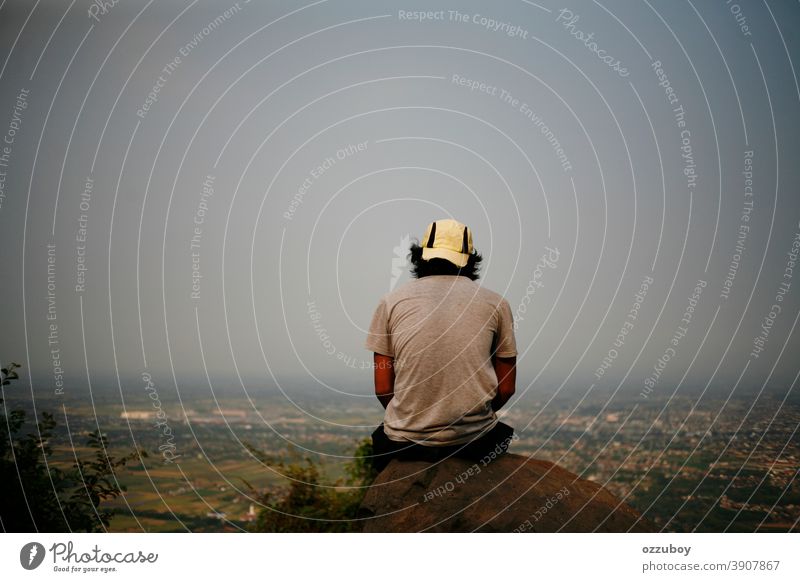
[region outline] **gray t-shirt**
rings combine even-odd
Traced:
[[[490,356],[495,345],[497,357],[517,356],[511,309],[507,301],[500,295],[463,276],[449,275],[433,275],[410,281],[381,298],[372,318],[365,346],[368,350],[393,357],[395,370],[394,395],[385,412],[384,431],[390,440],[419,443],[430,446],[460,444],[471,440],[481,432],[493,428],[498,421],[490,403],[497,393],[497,379]]]

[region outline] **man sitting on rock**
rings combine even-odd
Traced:
[[[365,347],[374,353],[374,381],[376,395],[385,409],[384,421],[372,434],[374,466],[381,471],[393,457],[434,461],[453,455],[478,460],[493,451],[493,456],[506,451],[513,435],[513,428],[499,421],[495,413],[514,395],[517,356],[512,313],[508,302],[500,295],[476,283],[478,266],[482,258],[473,248],[472,233],[468,227],[452,219],[442,219],[429,224],[420,245],[411,244],[410,258],[415,279],[382,296],[372,318]]]

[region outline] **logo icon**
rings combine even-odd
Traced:
[[[404,270],[408,263],[407,255],[409,247],[411,235],[408,233],[401,238],[398,246],[393,247],[393,253],[390,286],[390,291],[393,290],[404,274]]]
[[[30,542],[23,546],[20,552],[20,562],[23,568],[27,570],[33,570],[40,566],[45,557],[45,549],[43,545],[37,542]]]

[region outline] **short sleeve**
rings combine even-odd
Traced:
[[[496,356],[501,357],[513,357],[517,355],[516,344],[514,332],[514,324],[513,317],[510,306],[507,300],[503,299],[501,303],[498,307],[498,324],[496,332]]]
[[[365,344],[366,349],[387,356],[394,357],[388,323],[388,313],[385,299],[383,296],[374,311],[368,332]]]

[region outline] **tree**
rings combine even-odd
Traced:
[[[280,471],[289,481],[288,487],[278,492],[270,491],[259,493],[245,482],[263,506],[252,529],[258,532],[339,532],[361,531],[360,522],[354,520],[368,485],[372,483],[377,473],[371,464],[372,444],[370,439],[364,439],[357,444],[353,460],[345,466],[345,477],[330,484],[317,465],[307,456],[301,458],[293,447],[289,448],[288,461],[265,454],[249,444],[245,445],[256,458]]]
[[[20,434],[26,419],[25,410],[17,409],[8,412],[1,397],[3,411],[0,421],[0,484],[0,527],[7,532],[39,531],[44,532],[88,532],[105,531],[109,525],[112,513],[100,509],[102,503],[116,498],[126,489],[114,480],[115,471],[134,459],[148,456],[145,450],[136,450],[122,457],[108,455],[108,439],[97,430],[88,434],[86,444],[96,453],[92,459],[77,458],[70,470],[63,470],[47,462],[52,455],[50,443],[57,423],[51,413],[43,412],[35,433]],[[3,388],[18,378],[17,370],[19,364],[11,363],[0,371]]]

